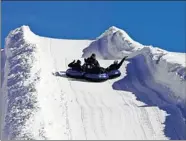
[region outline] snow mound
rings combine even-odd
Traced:
[[[4,68],[3,73],[4,71],[4,76],[2,82],[2,98],[1,100],[3,112],[3,118],[4,122],[2,123],[3,131],[1,131],[2,137],[10,140],[15,139],[26,139],[31,138],[28,134],[24,133],[33,130],[29,128],[30,124],[34,124],[33,123],[32,115],[37,111],[37,96],[36,85],[39,79],[40,79],[39,74],[40,73],[39,69],[39,61],[36,54],[37,46],[36,41],[37,43],[37,37],[33,33],[29,31],[29,27],[25,26],[20,27],[15,30],[11,31],[6,39],[4,52],[4,56],[6,60],[3,64]]]
[[[3,139],[14,140],[56,139],[68,139],[68,134],[70,134],[69,128],[67,122],[68,122],[67,115],[68,106],[64,95],[56,79],[52,74],[55,70],[55,65],[53,61],[53,55],[51,49],[52,39],[38,36],[33,33],[28,26],[23,26],[10,32],[6,39],[5,49],[1,51],[4,55],[1,61],[4,62],[1,64],[4,69],[1,73],[3,75],[2,82],[3,83],[1,91],[3,95],[2,96],[1,102],[3,114],[2,119],[1,135]],[[62,54],[69,56],[73,56],[68,52],[77,51],[81,48],[74,49],[74,45],[75,47],[79,41],[65,40],[61,40],[67,43],[69,48],[62,51]],[[80,41],[79,46],[86,45],[91,41]],[[53,39],[55,44],[60,46],[61,43],[59,39]],[[79,54],[77,58],[81,57],[81,51],[79,51]],[[59,54],[61,57],[61,52],[57,51]],[[66,48],[65,44],[62,48]],[[62,135],[61,130],[63,133]]]
[[[148,72],[151,77],[149,79],[147,74],[146,72],[147,77],[143,77],[144,81],[148,81],[147,82],[151,79],[157,84],[162,85],[162,87],[165,87],[170,90],[166,92],[161,92],[162,96],[164,97],[176,105],[178,105],[182,107],[186,110],[186,87],[185,89],[186,83],[186,66],[182,63],[183,57],[181,61],[178,60],[177,56],[162,50],[157,50],[153,48],[146,48],[144,47],[141,51],[134,56],[129,59],[130,62],[136,61],[140,66],[144,66],[144,71],[142,68],[141,71],[143,74],[145,71],[145,67],[147,68]],[[159,88],[160,90],[164,88]],[[158,89],[158,88],[159,87],[155,88]]]
[[[87,48],[83,50],[83,57],[91,56],[89,55],[93,52],[96,53],[99,58],[106,59],[120,59],[124,56],[141,49],[143,46],[139,43],[132,40],[126,32],[113,26],[107,30],[93,42]]]

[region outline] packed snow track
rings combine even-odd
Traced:
[[[161,79],[155,79],[155,75],[148,67],[150,61],[144,56],[142,47],[138,44],[134,42],[138,49],[128,50],[125,55],[131,55],[127,61],[126,60],[120,69],[122,73],[120,77],[99,83],[91,82],[66,77],[65,72],[68,68],[68,63],[79,58],[83,61],[82,55],[85,56],[93,51],[92,46],[90,52],[88,48],[95,41],[89,40],[67,40],[47,38],[36,35],[30,31],[29,27],[24,26],[11,32],[7,38],[5,50],[3,50],[2,67],[4,68],[1,74],[3,74],[1,94],[2,115],[1,124],[1,139],[8,139],[25,140],[29,139],[36,140],[40,139],[55,140],[125,140],[133,139],[134,140],[157,140],[180,139],[186,139],[185,104],[184,90],[180,88],[180,92],[176,93],[176,89]],[[98,54],[100,64],[105,67],[111,64],[114,60],[109,60],[110,53],[106,60],[99,51],[100,48],[96,48],[95,52]],[[179,86],[184,86],[186,83],[185,73],[182,69],[182,79],[178,79],[179,75],[174,77],[175,84],[179,80]],[[116,30],[113,27],[109,30]],[[58,71],[61,75],[56,75]],[[115,59],[122,58],[117,56]]]

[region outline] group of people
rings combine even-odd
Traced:
[[[68,63],[68,67],[72,68],[72,69],[85,72],[90,73],[98,74],[108,72],[110,71],[119,69],[124,61],[128,56],[125,56],[118,64],[118,61],[113,61],[115,62],[108,67],[106,68],[101,67],[99,63],[96,58],[96,54],[92,53],[92,54],[89,58],[85,58],[84,61],[85,61],[83,65],[81,67],[81,61],[79,60],[75,61],[75,60],[69,64]]]

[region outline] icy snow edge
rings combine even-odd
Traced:
[[[37,43],[38,39],[36,35],[30,31],[29,26],[23,26],[11,31],[7,37],[5,42],[4,57],[6,58],[4,64],[4,74],[2,82],[3,82],[1,90],[2,95],[1,102],[2,109],[1,134],[1,138],[10,140],[15,139],[17,140],[22,139],[34,139],[32,134],[26,134],[31,132],[32,128],[28,128],[34,123],[33,115],[37,113],[37,92],[36,90],[37,84],[40,78],[40,74],[39,61],[38,55],[36,55],[37,51]]]

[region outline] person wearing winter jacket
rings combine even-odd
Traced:
[[[114,63],[110,65],[110,66],[105,69],[107,73],[108,72],[114,70],[118,70],[120,68],[124,61],[128,56],[125,56],[118,64],[118,61],[114,61]]]
[[[68,64],[68,68],[69,67],[75,70],[82,71],[81,61],[79,60],[78,59],[76,63],[75,60],[74,61]]]
[[[96,54],[92,53],[92,55],[88,58],[85,60],[87,64],[91,66],[91,68],[96,67],[100,67],[100,65],[98,61],[96,59]]]
[[[83,66],[83,71],[90,73],[98,74],[108,72],[114,70],[118,70],[121,66],[125,60],[128,56],[125,56],[118,64],[118,61],[113,61],[115,62],[108,67],[106,68],[101,67],[99,63],[96,59],[96,55],[93,53],[90,57],[86,59],[86,57],[84,60],[85,62]]]
[[[89,58],[85,59],[87,58],[84,59],[85,62],[83,66],[83,69],[85,72],[97,74],[101,73],[100,69],[100,65],[98,61],[96,59],[96,54],[92,53],[92,54]]]

